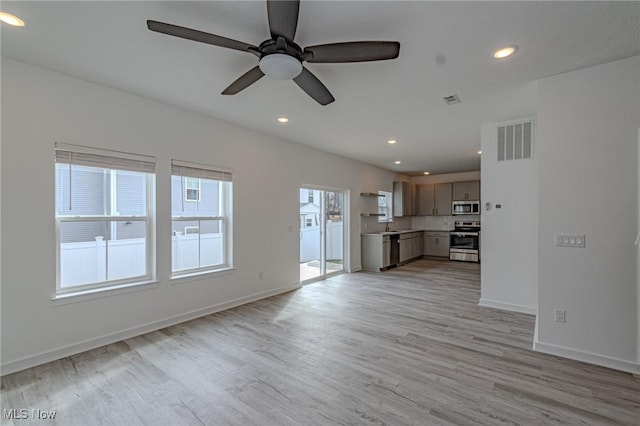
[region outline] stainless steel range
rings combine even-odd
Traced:
[[[469,262],[480,262],[480,221],[454,221],[455,228],[450,233],[450,260],[464,261]]]

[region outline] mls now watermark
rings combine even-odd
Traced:
[[[6,420],[21,420],[32,419],[47,420],[51,420],[55,419],[56,414],[56,410],[26,409],[17,409],[3,409],[3,418]]]

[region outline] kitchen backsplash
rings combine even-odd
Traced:
[[[379,223],[377,217],[363,217],[361,221],[361,233],[374,233],[381,232],[385,231],[386,223]],[[394,217],[393,222],[389,223],[389,229],[394,230],[398,230],[411,229],[412,224],[411,217]]]
[[[411,229],[419,229],[442,230],[449,230],[454,228],[454,221],[480,221],[480,215],[458,215],[456,216],[415,216],[411,217]]]
[[[458,220],[469,221],[480,221],[480,215],[458,215],[456,216],[424,216],[402,217],[394,217],[393,222],[389,224],[389,229],[394,230],[403,230],[407,229],[424,230],[450,230],[454,228],[454,221]],[[377,217],[363,217],[361,221],[361,233],[375,233],[385,231],[386,223],[378,223]]]

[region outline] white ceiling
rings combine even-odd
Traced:
[[[219,93],[235,79],[258,63],[254,55],[154,33],[146,29],[147,18],[197,29],[256,45],[269,37],[265,1],[140,2],[60,2],[2,1],[2,10],[18,14],[28,25],[20,29],[2,25],[2,55],[191,110],[268,134],[392,170],[411,174],[456,172],[479,170],[480,124],[534,115],[536,106],[536,79],[640,54],[640,2],[495,2],[301,1],[296,43],[303,46],[345,41],[370,40],[397,40],[402,44],[398,60],[349,64],[305,64],[333,93],[336,102],[321,107],[292,82],[264,78],[235,96],[223,96]],[[512,43],[519,47],[517,54],[500,62],[489,57],[494,49]],[[457,92],[463,103],[447,107],[441,97]],[[284,126],[275,121],[280,114],[292,120]],[[385,143],[390,137],[399,140],[394,146]]]

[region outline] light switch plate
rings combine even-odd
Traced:
[[[585,235],[567,234],[555,234],[555,247],[572,247],[581,248],[585,247]]]

